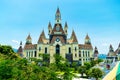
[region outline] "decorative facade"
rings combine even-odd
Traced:
[[[49,21],[48,26],[48,32],[49,38],[46,38],[44,31],[44,29],[42,32],[39,37],[37,44],[32,44],[32,39],[30,35],[30,33],[28,36],[26,40],[25,47],[24,45],[23,52],[23,57],[28,58],[38,58],[39,60],[40,56],[38,55],[43,54],[49,54],[50,56],[50,63],[54,62],[54,54],[58,54],[69,61],[70,63],[74,62],[78,62],[79,64],[84,65],[84,62],[90,61],[93,57],[93,49],[90,38],[89,39],[88,33],[85,38],[85,43],[83,44],[79,44],[78,41],[77,37],[73,29],[70,39],[69,37],[68,39],[68,25],[66,21],[63,29],[63,26],[61,22],[61,14],[59,8],[58,8],[55,15],[55,23],[53,27]]]

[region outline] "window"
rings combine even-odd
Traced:
[[[67,29],[66,32],[67,34]]]
[[[34,55],[36,58],[37,56],[37,52],[35,50]]]
[[[77,57],[77,54],[75,52],[75,57]]]
[[[77,51],[77,48],[75,46],[75,51]]]
[[[41,47],[39,47],[39,51],[41,51]]]
[[[79,51],[79,57],[81,57],[81,51]]]
[[[45,54],[47,54],[47,47],[45,47]]]
[[[69,46],[69,53],[71,53],[71,48]]]

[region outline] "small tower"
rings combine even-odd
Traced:
[[[22,40],[20,43],[20,47],[18,49],[17,53],[22,57],[23,57],[23,53],[22,44]]]
[[[111,44],[110,45],[108,55],[109,57],[113,57],[115,55],[114,50]]]
[[[110,43],[109,52],[114,52],[114,50],[111,44]]]
[[[68,26],[66,21],[65,24],[64,29],[65,35],[68,35]]]
[[[95,47],[94,52],[94,58],[95,60],[98,59],[98,55],[99,53],[97,47]]]
[[[88,35],[88,33],[85,38],[85,44],[91,44],[91,41]]]
[[[50,22],[49,21],[48,28],[48,35],[50,35],[52,31],[52,26]]]
[[[32,39],[30,35],[31,34],[29,34],[26,40],[26,44],[32,44]]]
[[[61,16],[59,8],[58,7],[55,15],[55,21],[57,24],[61,23]]]

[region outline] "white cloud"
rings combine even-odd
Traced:
[[[19,41],[15,40],[12,40],[13,43],[19,44]]]

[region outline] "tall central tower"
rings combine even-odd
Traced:
[[[55,15],[55,22],[57,23],[61,23],[61,16],[59,8],[58,7]]]

